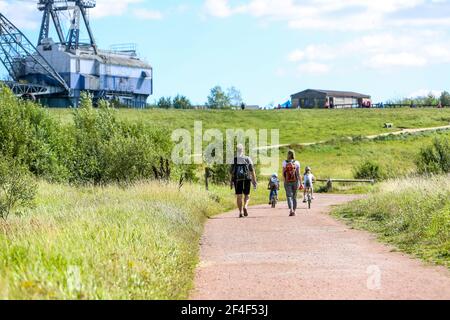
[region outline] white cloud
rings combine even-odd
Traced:
[[[321,63],[313,62],[309,62],[301,64],[298,66],[298,70],[301,74],[322,75],[327,73],[331,70],[329,66],[325,64]]]
[[[327,45],[322,44],[318,45],[308,45],[305,49],[301,50],[298,49],[289,54],[288,59],[292,62],[298,62],[304,60],[331,60],[335,58],[333,50],[335,49]]]
[[[289,27],[296,29],[319,30],[358,31],[381,29],[385,24],[400,25],[447,25],[449,19],[425,19],[421,18],[413,19],[387,19],[387,15],[426,4],[428,0],[308,0],[303,1],[289,0],[249,0],[233,5],[230,0],[205,0],[206,12],[212,16],[225,18],[237,14],[245,14],[262,19],[286,21]],[[435,4],[442,3],[437,0]]]
[[[142,3],[144,0],[124,0],[118,1],[102,0],[98,0],[95,8],[91,9],[90,13],[93,18],[99,18],[113,16],[120,16],[126,13],[129,6],[133,4]]]
[[[358,69],[367,68],[376,69],[382,71],[392,70],[394,68],[418,68],[426,66],[447,64],[450,63],[450,42],[446,33],[438,33],[425,30],[413,34],[406,32],[395,33],[391,32],[384,32],[367,34],[346,42],[331,44],[310,44],[302,48],[298,48],[294,50],[287,56],[287,60],[294,63],[303,62],[321,63],[325,61],[333,60],[333,64],[340,65],[351,60],[352,65]]]
[[[155,10],[143,9],[136,9],[132,11],[134,15],[135,16],[140,19],[145,20],[160,20],[163,18],[163,14],[159,11]]]
[[[211,15],[217,17],[222,17],[220,18],[228,17],[235,13],[237,11],[232,9],[227,0],[206,0],[205,5],[206,12]]]
[[[378,68],[385,69],[391,67],[422,67],[428,64],[427,59],[421,56],[412,53],[404,52],[399,53],[386,53],[378,54],[370,58],[367,62],[368,66],[373,68],[380,69]]]
[[[0,1],[0,12],[5,15],[7,19],[11,21],[14,25],[20,29],[35,29],[39,27],[40,23],[40,17],[41,15],[37,9],[36,4],[37,3],[16,1],[17,2],[5,1]]]

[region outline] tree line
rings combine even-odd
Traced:
[[[406,98],[391,100],[387,102],[387,104],[400,105],[432,106],[439,106],[437,105],[446,106],[450,106],[450,93],[447,91],[443,91],[440,96],[436,96],[435,94],[431,92],[426,96],[421,96],[413,98]]]
[[[209,109],[232,109],[244,107],[244,105],[241,93],[237,88],[231,87],[225,90],[220,86],[216,86],[210,90],[210,93],[204,106],[197,106],[193,105],[189,99],[185,96],[179,94],[173,98],[171,97],[161,97],[156,103],[153,107],[163,109],[194,109],[200,107],[205,107]]]

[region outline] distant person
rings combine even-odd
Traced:
[[[303,178],[304,184],[304,198],[303,203],[306,203],[307,201],[306,196],[309,191],[311,191],[312,200],[314,200],[314,187],[315,177],[312,172],[312,170],[310,167],[306,167],[304,175],[304,180]]]
[[[271,206],[273,197],[275,197],[276,201],[278,201],[278,194],[280,187],[280,180],[278,179],[278,175],[275,173],[274,173],[271,178],[269,182],[268,188],[270,191],[269,202],[269,206],[270,204]]]
[[[326,100],[325,104],[325,108],[328,109],[330,109],[330,105],[329,100]]]
[[[283,162],[283,170],[284,184],[286,192],[287,199],[291,217],[296,216],[296,211],[298,206],[297,199],[298,191],[301,185],[301,179],[300,172],[301,166],[299,162],[295,158],[295,153],[292,149],[288,153],[288,159]]]
[[[251,189],[252,183],[255,191],[257,187],[257,182],[255,170],[253,162],[251,158],[244,155],[244,147],[241,143],[237,147],[237,157],[234,158],[234,162],[231,166],[230,170],[231,182],[231,188],[235,189],[237,200],[237,204],[239,211],[239,218],[248,217],[248,205],[249,207]]]

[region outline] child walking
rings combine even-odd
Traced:
[[[271,205],[273,197],[278,201],[278,192],[280,188],[280,180],[278,179],[278,175],[275,173],[274,173],[271,178],[269,182],[268,189],[270,190],[269,205]]]
[[[307,201],[306,197],[307,193],[307,192],[311,192],[311,196],[313,201],[314,199],[314,187],[315,177],[312,172],[311,168],[309,167],[310,166],[306,167],[304,175],[304,198],[303,202],[306,203]]]

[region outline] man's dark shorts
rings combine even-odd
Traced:
[[[251,189],[251,180],[244,180],[246,181],[241,181],[235,182],[235,187],[236,195],[243,195],[247,196],[250,195]]]

